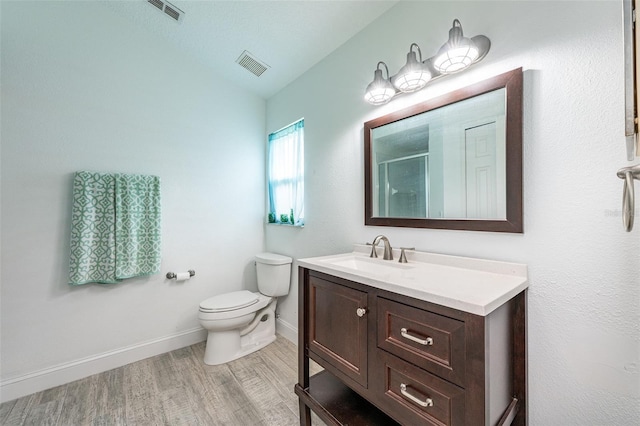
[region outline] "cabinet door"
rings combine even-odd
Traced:
[[[363,387],[367,387],[367,293],[310,275],[309,280],[308,316],[309,320],[309,350],[320,358],[319,363],[333,373],[342,378],[351,379]]]

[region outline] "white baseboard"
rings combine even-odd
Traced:
[[[6,380],[0,381],[0,403],[8,401],[37,392],[74,381],[88,376],[106,371],[137,361],[184,347],[206,340],[206,331],[201,327],[150,341],[63,364]]]
[[[296,327],[285,321],[280,318],[276,319],[276,332],[295,344],[296,346],[298,343],[298,331]]]

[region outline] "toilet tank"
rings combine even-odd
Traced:
[[[274,297],[281,296],[288,294],[289,290],[291,274],[291,268],[292,258],[287,256],[271,253],[260,253],[255,256],[258,288],[260,292],[265,295]]]

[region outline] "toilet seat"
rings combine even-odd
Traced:
[[[253,315],[261,309],[267,306],[273,299],[273,298],[257,293],[250,293],[252,297],[245,295],[244,307],[229,308],[228,306],[223,310],[214,311],[199,307],[198,318],[202,321],[212,321],[223,320],[232,318],[236,318],[247,315]],[[201,303],[201,305],[210,306],[205,304],[209,299]],[[229,293],[217,296],[216,296],[216,297],[225,296]],[[217,305],[219,310],[221,305]],[[256,299],[258,300],[255,302],[251,302]],[[241,298],[236,300],[242,300]],[[235,298],[236,296],[231,297]]]
[[[227,293],[212,297],[200,303],[200,311],[210,313],[225,312],[237,310],[256,304],[259,300],[259,296],[256,294],[246,290]]]

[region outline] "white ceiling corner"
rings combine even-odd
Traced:
[[[332,1],[327,0],[311,1],[298,0],[290,1],[208,1],[193,1],[169,0],[185,14],[180,24],[165,16],[145,0],[129,1],[108,1],[109,7],[119,14],[128,17],[138,26],[166,40],[212,69],[213,73],[266,99],[278,92],[360,31],[394,5],[398,1],[356,1],[352,0]],[[245,49],[270,68],[258,78],[235,62]]]

